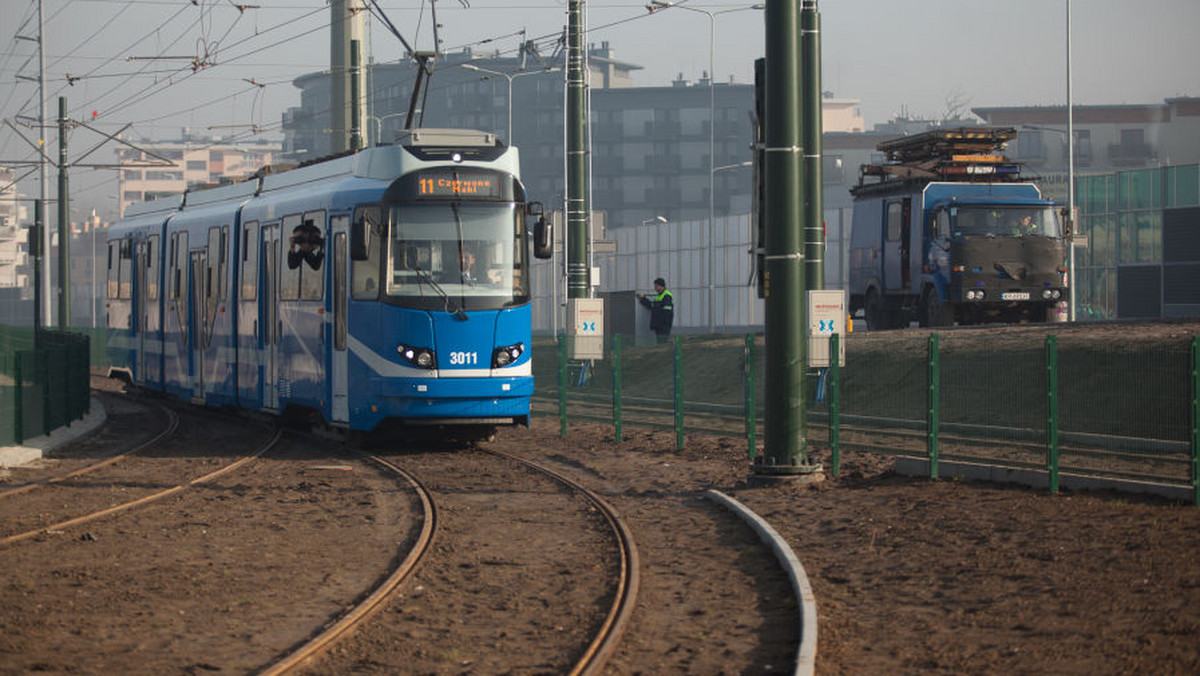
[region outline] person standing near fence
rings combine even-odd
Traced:
[[[673,295],[667,290],[664,278],[658,277],[653,282],[656,293],[655,298],[649,298],[644,294],[638,292],[637,297],[642,305],[650,309],[651,314],[650,323],[650,328],[657,336],[658,342],[664,342],[668,339],[673,321],[674,307]]]

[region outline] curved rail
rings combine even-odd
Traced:
[[[3,545],[27,539],[46,532],[60,530],[145,504],[156,501],[183,491],[189,488],[206,483],[243,465],[259,457],[275,445],[282,435],[282,430],[276,430],[275,434],[262,446],[252,453],[230,464],[183,484],[124,503],[47,526],[1,538],[0,545]]]
[[[175,433],[179,425],[179,417],[175,411],[159,404],[155,403],[158,408],[166,413],[168,417],[168,425],[164,430],[151,439],[128,451],[111,456],[93,464],[61,474],[35,481],[10,489],[0,492],[0,499],[13,496],[27,492],[37,488],[61,482],[108,466],[146,449]]]
[[[341,640],[382,607],[383,603],[413,572],[430,547],[437,528],[437,512],[427,489],[412,475],[393,463],[378,456],[367,456],[373,461],[405,479],[414,489],[421,502],[424,517],[422,530],[415,544],[404,559],[382,584],[326,629],[262,672],[263,676],[276,676],[290,672],[328,649]]]
[[[596,493],[570,478],[533,461],[500,451],[480,448],[481,452],[509,459],[545,474],[582,495],[598,509],[610,526],[619,547],[621,563],[617,590],[608,614],[599,631],[583,655],[569,673],[572,676],[591,676],[601,671],[617,647],[634,610],[640,582],[638,551],[632,533],[616,509]]]

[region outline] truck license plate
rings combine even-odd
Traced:
[[[1002,300],[1030,300],[1030,292],[1002,292],[1001,297]]]

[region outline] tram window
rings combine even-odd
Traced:
[[[298,241],[296,248],[299,260],[300,276],[300,297],[305,300],[320,300],[323,296],[323,288],[324,274],[323,265],[326,253],[325,222],[325,211],[306,212],[301,227],[304,239]],[[293,254],[289,253],[289,266]]]
[[[219,287],[218,292],[219,300],[226,301],[228,294],[227,290],[228,284],[228,257],[229,225],[221,227],[220,237],[219,260],[218,271]]]
[[[179,232],[174,234],[172,243],[173,253],[171,264],[171,281],[170,298],[177,301],[184,297],[184,277],[186,273],[188,261],[188,232]]]
[[[299,300],[300,280],[300,259],[292,255],[293,248],[298,249],[297,238],[302,225],[300,213],[283,217],[282,229],[289,239],[283,241],[286,248],[284,258],[286,265],[280,265],[280,286],[279,295],[281,300]]]
[[[361,206],[356,209],[354,219],[359,222],[365,221],[370,235],[368,241],[368,255],[366,260],[352,260],[352,282],[351,297],[356,300],[373,300],[378,298],[379,291],[380,253],[380,245],[383,235],[380,206]]]
[[[206,282],[205,295],[207,299],[214,300],[219,294],[219,289],[222,285],[222,279],[219,274],[221,258],[221,227],[211,227],[208,233]]]
[[[156,301],[159,297],[159,282],[160,256],[159,252],[161,244],[159,235],[152,235],[148,238],[147,251],[147,266],[146,277],[147,299],[151,301]]]
[[[132,248],[132,239],[123,239],[120,243],[119,278],[120,282],[117,296],[121,299],[128,299],[132,298]]]
[[[256,299],[259,250],[258,242],[259,238],[259,227],[257,222],[248,222],[243,229],[242,248],[241,299],[251,301]]]
[[[120,241],[109,241],[109,245],[107,268],[107,298],[114,299],[118,298],[119,280],[119,268],[117,264]]]

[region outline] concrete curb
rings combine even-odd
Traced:
[[[44,457],[46,453],[93,432],[105,423],[107,418],[106,411],[97,398],[93,396],[90,400],[90,411],[81,420],[73,421],[67,426],[58,428],[48,435],[43,435],[25,440],[20,446],[0,447],[0,467],[13,467],[25,464]]]
[[[938,477],[945,479],[955,478],[1005,484],[1015,484],[1048,491],[1050,482],[1047,470],[1014,468],[971,462],[938,460]],[[1059,472],[1059,489],[1077,490],[1106,490],[1155,495],[1182,502],[1192,502],[1195,498],[1193,486],[1181,484],[1168,484],[1128,479],[1098,477]],[[895,473],[907,476],[928,478],[930,473],[929,459],[898,456],[895,462]]]
[[[706,493],[709,498],[731,509],[752,527],[763,541],[771,547],[780,563],[788,575],[798,602],[801,630],[794,674],[798,676],[814,676],[817,647],[817,617],[815,597],[803,567],[784,538],[763,519],[741,503],[719,491],[710,489]]]

